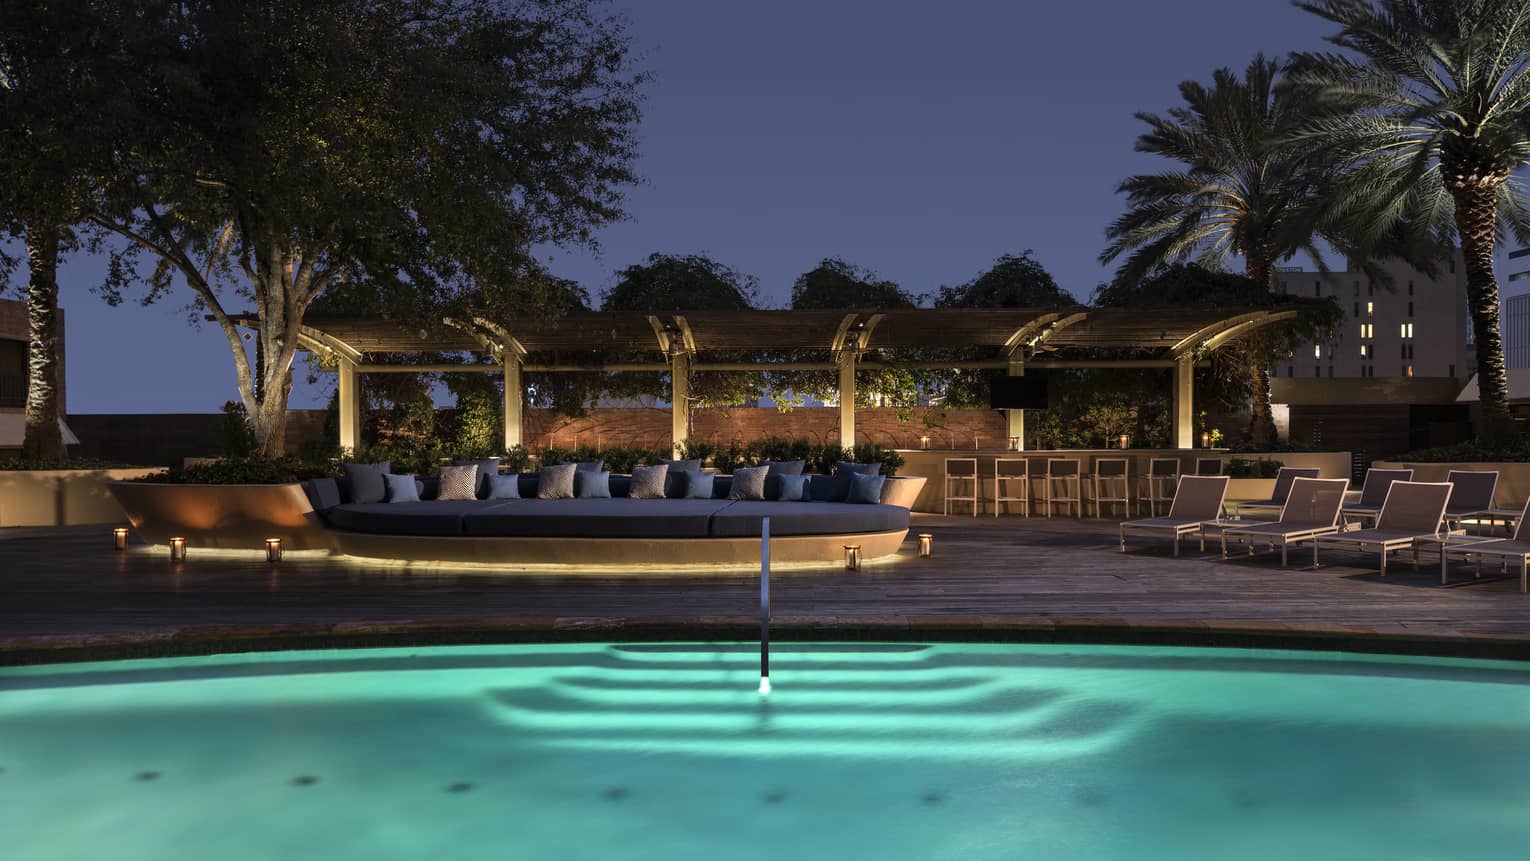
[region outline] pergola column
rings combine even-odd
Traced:
[[[846,353],[841,359],[839,366],[839,383],[838,387],[839,409],[839,436],[842,448],[853,448],[855,444],[856,422],[855,408],[856,394],[855,372],[856,364],[853,353]]]
[[[523,443],[523,409],[524,399],[523,395],[522,366],[519,356],[511,350],[504,350],[503,428],[504,447],[507,452]]]
[[[1025,451],[1025,421],[1023,409],[1014,408],[1006,410],[1007,430],[1007,436],[1017,439],[1018,450]],[[1025,365],[1023,353],[1019,350],[1015,350],[1008,357],[1006,373],[1010,377],[1019,377],[1024,375]]]
[[[671,354],[672,412],[672,448],[676,459],[682,456],[682,444],[690,437],[689,390],[689,355],[682,349],[674,349]]]
[[[359,384],[359,376],[356,363],[341,355],[338,360],[338,400],[339,422],[339,444],[342,451],[355,452],[360,445],[361,431],[361,396]]]
[[[1177,356],[1174,369],[1173,408],[1173,421],[1174,443],[1176,448],[1189,449],[1194,447],[1193,430],[1194,423],[1193,400],[1193,379],[1195,360],[1194,354]]]

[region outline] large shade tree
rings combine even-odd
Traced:
[[[1324,217],[1351,242],[1366,248],[1385,241],[1388,233],[1402,232],[1425,244],[1459,243],[1464,258],[1468,303],[1475,337],[1484,438],[1498,443],[1514,437],[1514,429],[1507,403],[1507,380],[1499,323],[1499,299],[1493,259],[1496,240],[1508,229],[1522,241],[1530,240],[1526,194],[1513,174],[1530,162],[1530,4],[1517,0],[1332,0],[1296,4],[1340,27],[1329,41],[1345,51],[1297,54],[1290,81],[1319,111],[1286,139],[1319,152],[1345,169],[1345,181],[1333,188]]]
[[[1308,119],[1302,94],[1278,87],[1280,64],[1261,55],[1251,61],[1241,77],[1228,68],[1215,71],[1210,85],[1187,80],[1178,87],[1184,103],[1163,114],[1138,113],[1149,129],[1138,138],[1135,150],[1178,162],[1174,170],[1133,176],[1122,182],[1117,190],[1127,196],[1127,211],[1110,224],[1101,262],[1121,261],[1115,281],[1133,286],[1167,265],[1192,261],[1214,270],[1226,267],[1236,255],[1242,258],[1244,275],[1260,289],[1270,290],[1276,261],[1304,251],[1322,266],[1312,208],[1327,180],[1326,171],[1308,147],[1279,146],[1275,143]],[[1257,444],[1275,439],[1267,367],[1250,361],[1254,437]],[[1245,339],[1245,347],[1260,349],[1259,339]]]
[[[27,458],[60,458],[66,454],[59,421],[62,412],[59,352],[61,333],[58,273],[67,253],[81,245],[77,228],[116,169],[116,152],[152,133],[132,112],[136,102],[152,100],[154,91],[130,57],[142,48],[147,25],[163,11],[163,4],[104,0],[36,0],[7,5],[0,17],[0,239],[17,237],[24,249],[27,273],[26,292],[29,336],[23,453]],[[17,270],[19,261],[0,248],[0,286]]]
[[[589,241],[593,227],[619,217],[622,190],[631,180],[639,76],[631,69],[630,42],[619,19],[602,13],[594,0],[254,0],[244,3],[191,0],[174,6],[172,48],[144,58],[175,106],[173,132],[157,147],[126,152],[127,178],[91,219],[130,243],[113,255],[110,296],[143,271],[153,297],[180,282],[223,333],[235,360],[238,387],[263,457],[281,454],[291,367],[305,313],[322,292],[341,281],[377,286],[406,283],[432,307],[484,281],[514,287],[533,244]],[[237,313],[246,301],[255,309],[256,365],[245,346]],[[542,297],[528,291],[521,305],[534,314]],[[140,254],[155,264],[141,271]]]
[[[895,282],[881,277],[872,271],[837,258],[825,258],[816,267],[796,277],[791,290],[791,308],[797,310],[878,310],[915,308],[916,300]],[[920,371],[886,369],[857,372],[856,389],[857,404],[861,406],[913,405],[930,374]],[[828,371],[812,371],[792,374],[779,380],[778,388],[822,398],[838,395],[838,374]]]

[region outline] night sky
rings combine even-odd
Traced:
[[[1113,188],[1126,175],[1163,167],[1131,150],[1140,128],[1133,111],[1161,111],[1177,103],[1176,84],[1187,78],[1206,80],[1218,65],[1242,69],[1257,50],[1272,54],[1319,47],[1330,26],[1280,0],[1123,0],[1051,4],[964,0],[776,0],[767,4],[704,0],[628,0],[616,4],[628,14],[643,68],[650,69],[638,166],[645,182],[629,195],[630,220],[601,230],[599,251],[554,248],[547,255],[554,273],[580,281],[595,296],[613,283],[613,272],[654,252],[704,253],[759,280],[766,305],[784,306],[793,279],[829,255],[865,266],[917,293],[968,280],[1001,255],[1031,249],[1062,286],[1084,301],[1109,271],[1096,262],[1106,224],[1122,210]],[[214,411],[236,395],[232,360],[215,325],[188,326],[184,293],[147,308],[132,303],[111,309],[89,291],[101,278],[101,262],[77,256],[61,272],[68,341],[68,409],[73,413]],[[333,390],[332,377],[313,387],[299,381],[291,406],[320,406]]]

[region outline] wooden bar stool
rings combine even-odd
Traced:
[[[1021,513],[1028,518],[1031,514],[1030,479],[1027,458],[995,458],[994,491],[995,517],[999,516],[1006,502],[1015,502],[1022,503]],[[1009,482],[1019,482],[1018,487],[1009,487]],[[1019,495],[1011,495],[1018,491]]]
[[[1129,461],[1125,458],[1097,458],[1094,463],[1094,468],[1091,478],[1096,519],[1102,517],[1102,505],[1107,503],[1114,504],[1120,503],[1123,507],[1123,520],[1130,517],[1130,501]]]
[[[944,462],[944,513],[949,515],[951,502],[967,502],[972,506],[972,516],[976,516],[978,512],[979,489],[978,462],[976,458],[946,458]],[[953,495],[953,487],[964,488],[968,481],[972,482],[970,495]]]
[[[1147,503],[1150,516],[1156,517],[1159,504],[1167,506],[1172,503],[1174,491],[1178,481],[1180,472],[1180,462],[1178,458],[1151,458],[1149,468],[1149,473],[1146,477],[1146,492],[1139,500],[1139,511],[1143,502]]]
[[[1081,491],[1082,487],[1080,461],[1076,459],[1049,458],[1046,462],[1043,503],[1045,507],[1045,515],[1051,518],[1055,504],[1074,505],[1078,517],[1082,517],[1083,508]],[[1059,482],[1061,486],[1061,493],[1057,492]]]

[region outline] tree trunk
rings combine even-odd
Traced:
[[[1263,359],[1263,340],[1256,335],[1244,339],[1245,347],[1251,361],[1250,379],[1252,392],[1250,436],[1256,448],[1272,446],[1278,438],[1278,432],[1274,422],[1271,401],[1271,389],[1268,371]],[[1256,253],[1245,254],[1246,276],[1269,290],[1274,263],[1267,255]]]
[[[58,342],[59,338],[59,320],[57,270],[62,236],[56,227],[39,227],[34,223],[27,229],[25,239],[29,262],[28,310],[29,340],[27,367],[27,393],[25,405],[25,432],[22,454],[26,459],[64,459],[67,455],[60,426]]]
[[[1467,298],[1475,339],[1482,426],[1478,437],[1488,444],[1499,445],[1513,443],[1517,435],[1508,405],[1506,368],[1499,324],[1500,307],[1493,260],[1497,215],[1497,187],[1493,185],[1468,185],[1451,189],[1467,278]]]

